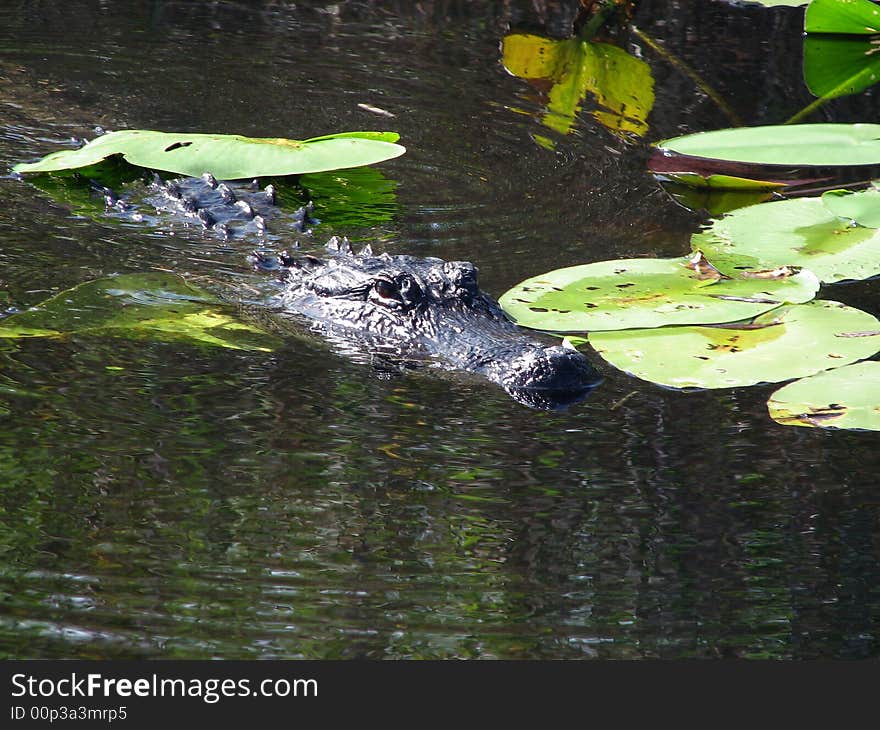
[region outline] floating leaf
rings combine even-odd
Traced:
[[[880,8],[869,0],[812,0],[805,13],[805,32],[810,33],[829,33],[871,35],[880,32]]]
[[[858,192],[843,190],[828,191],[821,196],[824,206],[833,214],[841,218],[853,221],[860,226],[875,229],[880,227],[880,190],[873,187],[866,190]]]
[[[299,141],[280,138],[251,138],[235,135],[170,133],[145,130],[124,130],[105,134],[79,149],[55,152],[34,163],[20,163],[12,169],[19,173],[60,171],[93,165],[113,155],[122,155],[127,162],[146,168],[193,176],[211,172],[216,178],[228,180],[246,178],[310,173],[362,166],[388,160],[403,154],[406,148],[393,143],[399,136],[394,133],[370,132],[350,132]]]
[[[637,377],[672,388],[726,388],[781,381],[810,375],[869,357],[880,350],[880,321],[868,313],[833,301],[814,301],[806,304],[781,307],[760,315],[753,320],[718,327],[694,326],[589,334],[590,344],[612,365]]]
[[[795,7],[807,5],[811,0],[737,0],[740,2],[745,2],[749,4],[759,4],[768,7],[775,7],[784,6]]]
[[[767,201],[773,198],[773,192],[764,190],[729,190],[700,187],[691,187],[681,184],[667,182],[662,186],[668,194],[679,204],[694,211],[705,211],[712,216],[720,216],[736,209]]]
[[[802,198],[758,204],[740,209],[712,222],[705,232],[694,235],[691,240],[692,248],[700,251],[723,272],[730,274],[745,270],[763,270],[790,265],[808,267],[824,283],[853,279],[863,279],[880,274],[880,231],[868,228],[854,227],[827,209],[821,198]]]
[[[499,299],[502,307],[519,324],[526,327],[564,333],[684,324],[728,322],[751,317],[785,303],[805,302],[812,298],[818,289],[818,281],[810,271],[784,272],[769,278],[721,278],[710,268],[701,268],[688,258],[662,259],[645,258],[605,261],[555,270],[527,280],[512,288]]]
[[[818,97],[829,99],[858,93],[877,83],[880,78],[880,56],[877,45],[864,38],[806,36],[804,43],[804,79],[811,93]]]
[[[880,430],[880,362],[870,361],[850,365],[802,379],[786,385],[772,394],[768,401],[768,408],[771,418],[783,425],[790,425],[838,429]]]
[[[679,153],[669,149],[655,148],[648,157],[647,168],[660,182],[686,185],[698,190],[729,191],[760,193],[786,192],[830,179],[814,168],[785,166],[716,159]]]
[[[658,142],[660,148],[687,155],[718,160],[766,165],[815,166],[848,166],[880,164],[880,124],[801,124],[764,126],[718,130],[687,135]]]
[[[179,276],[157,272],[153,273],[124,275],[84,283],[70,290],[62,292],[38,306],[0,320],[0,338],[49,337],[86,333],[192,341],[233,349],[270,351],[277,346],[277,339],[250,325],[236,321],[213,296],[188,284]]]
[[[736,191],[758,191],[779,190],[787,186],[787,181],[777,181],[759,180],[720,174],[703,175],[696,172],[668,172],[663,175],[672,181],[697,188],[703,188],[715,190]]]
[[[540,87],[549,84],[547,111],[542,120],[545,125],[565,135],[573,125],[586,93],[592,93],[601,108],[593,112],[593,117],[611,131],[644,135],[648,129],[646,121],[654,102],[653,83],[649,66],[644,62],[609,44],[587,42],[577,39],[553,40],[530,34],[510,34],[502,40],[502,61],[506,70],[513,75],[527,80]]]

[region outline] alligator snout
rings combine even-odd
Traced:
[[[581,353],[563,346],[553,346],[527,350],[511,360],[508,364],[508,374],[505,384],[514,387],[525,387],[536,390],[548,390],[591,389],[597,385],[601,377]]]
[[[507,359],[496,361],[486,368],[485,374],[492,380],[498,383],[516,400],[531,407],[545,409],[556,409],[565,407],[582,400],[601,382],[602,378],[582,353],[565,346],[544,347],[535,344],[524,348],[518,353]]]

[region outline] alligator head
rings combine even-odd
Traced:
[[[502,386],[515,400],[535,408],[556,409],[584,399],[601,378],[582,354],[565,346],[548,346],[527,336],[508,319],[494,299],[479,289],[476,269],[472,263],[401,255],[373,255],[369,247],[355,256],[347,242],[334,239],[327,245],[332,254],[326,257],[254,254],[258,269],[278,271],[284,286],[278,300],[283,309],[305,315],[335,341],[348,341],[396,360],[428,360],[446,367],[477,373]]]

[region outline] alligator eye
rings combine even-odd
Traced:
[[[401,301],[401,296],[400,292],[395,284],[389,281],[380,279],[374,283],[374,289],[379,298],[385,300]]]

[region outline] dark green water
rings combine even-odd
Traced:
[[[559,414],[527,410],[490,384],[464,375],[424,372],[390,378],[338,354],[316,337],[301,333],[270,354],[185,344],[89,336],[8,341],[0,347],[0,655],[8,657],[436,658],[867,657],[880,655],[880,498],[877,435],[779,427],[766,414],[765,401],[774,386],[687,394],[666,391],[605,368],[606,381],[587,402]],[[498,42],[512,27],[551,33],[566,14],[537,17],[530,2],[315,3],[39,2],[8,0],[0,6],[0,168],[53,151],[72,137],[94,137],[94,127],[169,129],[299,137],[359,128],[395,129],[410,151],[379,168],[397,196],[386,217],[335,219],[318,228],[311,246],[335,232],[375,241],[379,250],[475,261],[484,288],[496,295],[523,278],[553,268],[612,257],[682,255],[702,218],[672,202],[645,171],[646,145],[616,137],[595,122],[589,98],[567,137],[555,136],[538,122],[543,103],[535,87],[503,71]],[[645,141],[729,125],[731,112],[749,124],[781,122],[812,100],[800,76],[800,10],[644,1],[635,22],[707,79],[729,107],[723,110],[675,68],[642,45],[657,95]],[[225,242],[195,229],[157,230],[104,217],[84,218],[24,182],[0,181],[0,306],[27,307],[82,281],[164,267],[196,277],[234,278],[253,242]],[[879,104],[871,92],[824,107],[812,121],[875,121]],[[878,314],[877,283],[835,287],[833,297]],[[359,102],[392,111],[392,120],[362,110]],[[555,152],[535,144],[535,134],[554,138]]]

